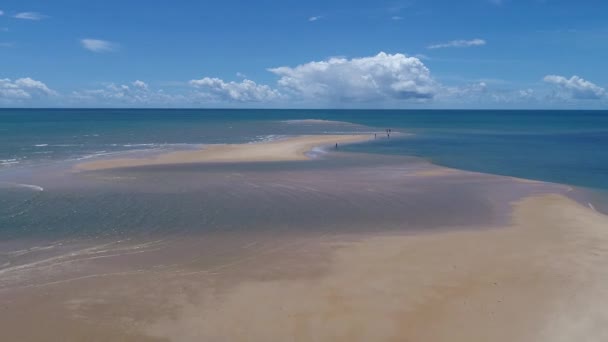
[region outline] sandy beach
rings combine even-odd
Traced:
[[[101,160],[77,164],[75,169],[86,171],[107,169],[139,166],[196,163],[204,163],[221,162],[225,163],[250,162],[293,161],[308,159],[306,153],[315,147],[330,146],[337,144],[345,144],[369,140],[373,137],[369,135],[309,135],[283,139],[275,141],[246,144],[233,144],[211,145],[196,151],[180,151],[163,154],[150,158],[126,158]]]
[[[342,1],[120,1],[14,0],[0,2],[0,335],[0,342],[608,342],[608,0]]]
[[[608,218],[556,194],[526,198],[515,205],[513,226],[502,229],[408,236],[381,235],[334,247],[325,275],[306,278],[243,282],[221,296],[207,295],[204,306],[186,305],[178,317],[159,321],[146,328],[153,335],[179,341],[216,340],[235,341],[538,341],[597,341],[608,338],[608,311],[599,299],[608,295],[608,271],[604,268],[608,253],[605,247],[608,242]]]
[[[210,196],[201,199],[205,209],[224,213],[209,222],[224,228],[205,233],[188,232],[155,238],[148,242],[126,239],[91,245],[3,269],[0,296],[6,304],[0,312],[0,326],[7,340],[42,341],[53,335],[65,341],[392,341],[473,342],[480,341],[592,341],[608,339],[608,311],[600,299],[608,296],[608,230],[608,217],[567,197],[568,186],[469,172],[383,156],[335,169],[241,169],[238,165],[252,161],[305,161],[307,151],[317,146],[352,143],[370,138],[366,135],[333,135],[329,136],[304,136],[266,143],[210,146],[199,151],[175,152],[151,158],[102,160],[78,164],[78,170],[98,170],[105,185],[122,180],[150,182],[155,173],[147,173],[145,166],[170,165],[180,171],[178,180],[159,175],[162,182],[188,182],[188,172],[192,173],[191,191],[213,189]],[[228,162],[231,172],[183,168],[185,163]],[[316,215],[303,229],[291,231],[284,228]],[[269,228],[276,224],[282,229],[250,231],[250,226]],[[36,330],[26,328],[31,321],[41,322]],[[509,219],[503,223],[498,218],[504,209]],[[186,194],[170,185],[164,191]],[[177,202],[175,211],[191,212]],[[18,253],[47,253],[43,249]],[[236,221],[248,228],[239,232]],[[120,169],[140,165],[142,170]],[[339,224],[355,228],[346,232]]]

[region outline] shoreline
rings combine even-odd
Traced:
[[[249,166],[224,174],[221,170],[195,170],[196,177],[181,169],[178,177],[139,172],[143,186],[157,187],[158,193],[129,187],[140,180],[104,179],[101,174],[79,177],[102,187],[112,185],[136,196],[127,197],[124,213],[146,221],[140,227],[162,222],[161,228],[177,227],[181,217],[171,213],[194,214],[205,207],[210,213],[210,218],[194,215],[190,218],[195,226],[210,224],[212,231],[176,230],[174,236],[164,235],[147,242],[111,236],[106,243],[97,237],[72,250],[73,245],[58,243],[48,248],[25,250],[33,260],[4,269],[5,283],[24,284],[0,291],[10,302],[0,312],[2,330],[12,340],[37,340],[57,336],[79,341],[95,334],[99,339],[200,341],[205,340],[264,341],[278,340],[479,342],[484,341],[566,341],[608,336],[608,329],[601,324],[608,316],[600,298],[608,297],[608,271],[603,270],[608,256],[608,217],[571,198],[566,185],[449,168],[428,162],[407,164],[359,156],[361,163],[343,169],[297,170],[246,173]],[[203,150],[170,152],[150,157],[86,161],[75,166],[79,172],[153,165],[173,165],[193,163],[235,163],[309,160],[307,153],[316,147],[372,140],[374,135],[318,135],[293,137],[278,141],[243,144],[208,145]],[[122,213],[95,194],[89,197],[68,197],[70,210],[77,202],[99,205],[89,212]],[[143,211],[149,207],[136,205],[151,198],[156,201],[156,211]],[[209,188],[213,196],[185,197]],[[43,322],[45,329],[27,329],[32,321]],[[339,223],[366,230],[339,231]],[[507,209],[506,221],[498,221],[500,208]],[[303,223],[301,231],[287,231],[296,222]],[[110,201],[119,201],[122,197],[108,190]],[[92,216],[82,215],[84,223],[92,222]]]
[[[1,314],[7,321],[6,335],[16,340],[26,334],[39,334],[19,326],[34,319],[42,322],[54,321],[56,334],[41,329],[40,335],[73,337],[78,340],[90,335],[137,341],[167,339],[179,341],[218,340],[252,340],[385,341],[406,340],[439,342],[526,341],[578,340],[608,334],[599,321],[608,316],[597,299],[608,295],[608,272],[603,271],[603,262],[608,256],[603,247],[608,241],[608,218],[561,194],[527,195],[511,205],[509,224],[483,229],[433,230],[412,234],[383,230],[311,238],[283,235],[280,243],[258,251],[236,250],[237,257],[217,266],[183,265],[165,270],[139,272],[131,260],[141,255],[142,260],[168,260],[169,251],[197,254],[201,240],[192,239],[189,245],[172,245],[170,249],[154,253],[155,244],[148,247],[124,246],[125,259],[114,259],[115,252],[88,251],[77,257],[70,253],[62,263],[78,265],[93,260],[113,270],[119,265],[120,272],[45,282],[43,291],[36,287],[10,290],[0,294],[8,296],[16,292],[15,303],[25,303]],[[534,187],[540,184],[510,177],[446,168],[429,163],[430,168],[414,171],[411,176],[424,182],[464,182],[473,188],[487,181]],[[228,232],[226,240],[248,239]],[[25,309],[37,304],[42,306],[35,314]],[[492,200],[505,200],[492,191]],[[129,319],[132,323],[125,326],[119,319]],[[57,299],[45,300],[41,293]]]
[[[291,161],[309,160],[305,154],[318,147],[330,146],[334,144],[346,144],[362,142],[372,139],[373,135],[363,134],[351,134],[347,135],[306,135],[286,138],[274,141],[239,144],[226,144],[206,145],[205,148],[192,151],[178,151],[161,154],[153,157],[135,158],[121,158],[91,161],[76,164],[74,168],[79,171],[89,171],[141,166],[198,163],[233,163],[256,162]]]

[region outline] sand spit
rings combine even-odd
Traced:
[[[608,296],[608,218],[559,195],[544,195],[525,199],[515,205],[513,226],[505,229],[453,232],[410,236],[380,235],[345,244],[335,250],[326,274],[306,278],[242,282],[226,293],[216,296],[212,290],[204,294],[204,305],[185,305],[179,315],[159,320],[145,328],[146,334],[175,341],[464,341],[599,341],[608,339],[608,311],[603,302]]]
[[[279,161],[295,161],[308,159],[306,153],[315,147],[322,146],[331,146],[337,143],[344,144],[365,141],[370,139],[370,135],[306,135],[276,141],[246,144],[232,144],[210,145],[203,149],[194,151],[181,151],[168,153],[148,158],[126,158],[99,160],[77,164],[75,169],[85,171],[140,166],[174,164],[217,162],[256,162]]]

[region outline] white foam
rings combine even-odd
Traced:
[[[31,184],[14,183],[6,182],[0,182],[0,184],[5,184],[9,186],[7,187],[11,187],[26,188],[31,189],[37,191],[44,191],[44,188],[40,186]]]
[[[74,159],[77,160],[82,160],[89,159],[102,156],[111,155],[116,154],[121,152],[112,152],[102,151],[98,151],[91,154],[80,157]]]
[[[37,147],[45,147],[49,145],[47,144],[37,144],[33,146]]]
[[[0,165],[6,165],[17,164],[20,162],[16,159],[0,159]]]
[[[123,147],[135,147],[150,146],[154,146],[157,144],[149,143],[144,143],[140,144],[124,144]]]
[[[28,184],[16,184],[17,188],[18,187],[28,188],[36,191],[40,191],[40,192],[44,191],[44,188],[40,186],[36,185]]]
[[[320,156],[328,153],[328,150],[322,147],[314,147],[309,151],[305,154],[309,157],[314,159],[320,157]]]
[[[249,143],[269,142],[270,142],[278,140],[285,138],[285,136],[283,135],[258,135],[260,136],[256,136],[254,141],[250,141]]]

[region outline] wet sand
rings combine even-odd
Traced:
[[[188,195],[177,183],[213,193],[202,199],[202,206],[222,213],[200,224],[217,224],[214,231],[181,231],[177,234],[141,240],[120,237],[109,241],[99,239],[38,261],[33,256],[24,264],[0,269],[0,328],[6,340],[31,341],[424,341],[592,341],[608,339],[608,311],[603,304],[608,295],[608,217],[565,197],[571,190],[566,186],[461,171],[385,157],[330,166],[290,169],[289,164],[233,168],[238,161],[268,161],[269,155],[260,151],[259,146],[274,145],[273,157],[304,159],[304,152],[331,139],[304,137],[284,143],[229,145],[157,159],[100,161],[80,165],[84,175],[111,187],[124,178],[127,194],[136,190],[136,180],[155,185],[164,196],[176,192],[175,202]],[[200,168],[186,166],[190,157],[194,164],[203,161],[225,161],[227,165]],[[187,206],[181,216],[192,212]],[[128,166],[140,166],[135,169],[119,169]]]
[[[380,234],[336,247],[324,274],[294,279],[242,282],[226,293],[216,296],[208,292],[202,305],[185,305],[177,316],[157,321],[146,328],[149,334],[179,341],[211,340],[216,341],[507,341],[598,341],[608,339],[608,311],[602,301],[608,296],[608,271],[605,266],[608,259],[608,218],[559,195],[545,195],[525,199],[515,205],[513,226],[507,228],[484,231],[470,231],[408,236]]]
[[[236,250],[237,261],[203,269],[196,267],[150,271],[128,270],[102,277],[84,278],[0,292],[4,300],[1,326],[6,339],[24,341],[48,341],[50,336],[65,341],[108,341],[452,341],[596,341],[608,338],[608,313],[603,300],[608,294],[608,246],[607,218],[560,195],[542,195],[527,198],[515,204],[512,225],[501,228],[413,234],[383,233],[287,238],[276,248],[253,254]],[[27,328],[35,321],[37,329]]]
[[[149,158],[128,158],[101,160],[83,163],[76,165],[76,169],[89,171],[116,168],[140,166],[173,164],[223,162],[262,162],[307,160],[306,153],[315,147],[324,146],[332,146],[336,144],[344,144],[365,141],[371,139],[370,135],[308,135],[267,142],[247,144],[235,144],[211,145],[196,151],[181,151],[168,153]]]

